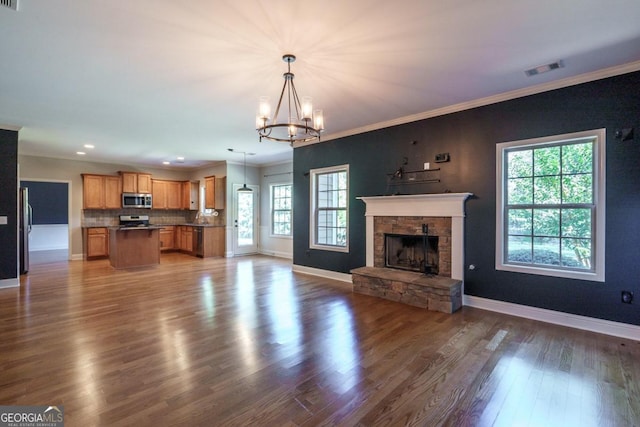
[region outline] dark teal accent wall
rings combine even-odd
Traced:
[[[17,172],[18,140],[18,132],[0,129],[0,216],[7,216],[7,225],[0,225],[0,280],[17,278],[17,218],[18,176]]]
[[[39,225],[62,224],[68,224],[69,211],[68,206],[69,197],[68,190],[69,185],[66,183],[48,182],[32,181],[21,181],[19,186],[28,188],[29,196],[29,202],[32,208],[32,225]]]
[[[365,264],[365,205],[355,197],[399,193],[408,194],[454,192],[472,192],[475,196],[466,202],[465,237],[465,265],[474,264],[478,268],[473,271],[465,270],[465,294],[608,320],[640,325],[640,173],[640,71],[442,116],[294,149],[294,264],[344,273]],[[495,271],[496,166],[495,144],[501,142],[568,133],[600,128],[607,128],[606,219],[606,282],[593,282]],[[350,164],[350,253],[309,250],[309,169]],[[439,183],[388,187],[386,174],[393,173],[407,157],[405,169],[420,170],[425,162],[441,167]],[[634,128],[635,140],[622,142],[614,136],[617,129]],[[635,299],[632,305],[620,303],[621,290],[634,291]],[[450,153],[451,162],[434,164],[435,154]]]

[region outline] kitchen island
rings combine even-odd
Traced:
[[[147,266],[159,264],[160,260],[160,242],[159,235],[161,227],[151,226],[144,227],[114,227],[109,229],[109,257],[112,268],[120,269]]]

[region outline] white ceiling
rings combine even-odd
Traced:
[[[298,59],[292,66],[299,95],[313,95],[314,105],[325,110],[325,139],[371,125],[640,60],[640,0],[397,0],[330,0],[305,2],[297,0],[135,0],[131,1],[77,0],[19,0],[18,12],[0,6],[0,127],[19,128],[19,154],[78,159],[75,153],[87,143],[96,145],[82,160],[155,166],[184,155],[183,167],[194,167],[218,160],[240,161],[237,153],[228,152],[227,148],[258,153],[249,160],[256,164],[267,164],[293,158],[289,145],[259,141],[254,128],[258,98],[264,94],[277,99],[283,83],[282,73],[287,69],[281,55],[292,52]],[[563,59],[565,68],[528,78],[523,70]]]

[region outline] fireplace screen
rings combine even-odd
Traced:
[[[438,236],[411,235],[393,234],[385,234],[385,267],[419,272],[423,272],[429,274],[438,274],[438,266],[439,262],[438,251]]]

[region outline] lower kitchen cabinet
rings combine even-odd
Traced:
[[[203,257],[224,257],[225,253],[225,227],[204,227],[203,232]]]
[[[160,239],[160,247],[161,251],[171,250],[175,249],[175,226],[163,226],[159,233]]]
[[[85,259],[91,259],[109,256],[109,235],[108,228],[104,227],[92,227],[84,229],[84,237]]]
[[[184,252],[191,253],[193,252],[193,226],[176,226],[176,248]]]

